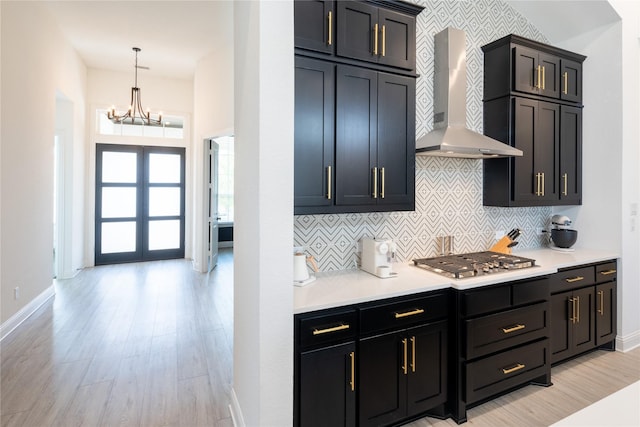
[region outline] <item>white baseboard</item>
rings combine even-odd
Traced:
[[[53,284],[21,309],[4,323],[0,325],[0,342],[6,337],[46,302],[55,295],[55,288]]]
[[[623,336],[618,335],[616,338],[616,350],[620,351],[625,352],[632,350],[640,346],[640,330],[639,330]]]
[[[229,406],[230,411],[233,424],[236,427],[246,427],[243,417],[241,409],[234,390],[232,387],[231,392],[231,402]]]

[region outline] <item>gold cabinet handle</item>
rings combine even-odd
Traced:
[[[373,191],[372,196],[375,200],[378,197],[377,192],[378,192],[377,187],[378,183],[377,178],[378,173],[378,169],[379,168],[375,167],[373,169]]]
[[[575,300],[574,298],[570,298],[567,302],[571,304],[571,315],[569,319],[574,325],[575,323]]]
[[[576,315],[576,323],[579,323],[580,321],[580,299],[578,295],[575,299],[577,304]]]
[[[568,72],[564,72],[563,74],[564,86],[563,92],[565,95],[568,94]]]
[[[382,57],[385,57],[386,51],[386,26],[384,25],[382,25],[382,51],[381,53]]]
[[[502,370],[505,375],[518,371],[526,367],[524,366],[526,365],[519,363],[517,365],[511,368],[503,368]]]
[[[412,372],[416,372],[416,340],[415,336],[412,336],[410,340],[411,340],[412,350],[412,355],[411,366]]]
[[[617,271],[616,269],[613,269],[609,270],[600,272],[601,275],[611,275],[616,273]]]
[[[577,277],[568,278],[564,280],[568,283],[572,283],[584,280],[584,277],[582,276],[575,276]]]
[[[380,196],[383,200],[385,197],[385,169],[383,166],[380,170],[381,180],[381,187]]]
[[[403,364],[402,368],[403,372],[405,375],[408,373],[407,360],[407,340],[406,338],[402,340],[403,346]]]
[[[543,172],[542,171],[541,176],[542,180],[541,178],[542,183],[541,188],[541,196],[543,196],[544,198],[545,192],[545,173]]]
[[[509,328],[502,328],[503,333],[507,334],[510,333],[520,330],[525,329],[526,326],[522,324],[519,324]]]
[[[328,45],[331,46],[332,44],[332,11],[329,11],[328,14]]]
[[[563,195],[566,196],[568,195],[568,175],[566,172],[564,175],[563,173],[564,184],[564,188]]]
[[[327,333],[335,332],[345,330],[350,328],[350,324],[341,324],[341,325],[329,328],[323,329],[314,329],[313,331],[313,335],[319,335]]]
[[[602,317],[604,314],[604,291],[598,291],[598,295],[600,300],[600,307],[597,311]]]
[[[537,67],[537,82],[535,86],[535,88],[540,89],[541,87],[541,67],[539,64]]]
[[[329,164],[329,166],[327,166],[327,199],[330,200],[332,199],[332,168]]]
[[[419,308],[411,311],[399,313],[398,312],[394,313],[396,319],[407,317],[424,313],[424,309],[421,309]]]
[[[351,379],[349,385],[350,383],[351,391],[355,391],[355,354],[354,352],[350,352],[351,372]]]
[[[541,89],[544,90],[545,90],[545,68],[546,67],[542,66],[542,72]]]
[[[538,196],[540,195],[540,173],[537,173],[536,176],[536,188],[535,195]]]
[[[374,26],[374,48],[373,53],[374,55],[378,55],[378,25],[377,22]]]

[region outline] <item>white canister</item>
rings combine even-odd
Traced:
[[[306,255],[303,253],[294,253],[294,272],[293,277],[295,281],[301,282],[309,279],[309,273],[306,262]]]

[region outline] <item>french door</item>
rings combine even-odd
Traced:
[[[95,265],[177,258],[184,258],[185,220],[185,148],[97,144],[96,155]]]

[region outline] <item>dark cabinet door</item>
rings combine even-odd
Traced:
[[[377,204],[403,204],[413,206],[415,190],[415,123],[413,119],[415,115],[415,79],[384,73],[378,73],[378,109],[377,132],[377,150],[376,163],[379,175]]]
[[[564,100],[581,103],[582,101],[582,64],[579,62],[566,59],[561,59],[560,64],[561,68],[560,71],[560,98]]]
[[[570,320],[573,310],[573,301],[571,291],[550,296],[550,331],[551,363],[557,362],[571,356],[571,335],[572,321]]]
[[[377,72],[361,68],[346,66],[337,66],[336,116],[336,205],[361,205],[372,204],[377,196],[378,172],[376,166],[377,112]]]
[[[300,356],[300,418],[299,427],[356,426],[355,370],[355,355],[356,347],[354,341],[343,344],[311,351],[303,352]]]
[[[547,204],[554,204],[559,198],[559,194],[558,176],[557,172],[559,165],[560,129],[560,108],[558,104],[539,101],[538,104],[538,123],[534,132],[536,132],[534,146],[534,174],[540,174],[540,184],[534,192],[538,200],[547,201]]]
[[[333,8],[334,2],[331,0],[297,0],[294,4],[294,43],[295,47],[331,54],[333,52],[335,44],[335,14]]]
[[[513,200],[517,202],[524,201],[535,201],[539,194],[540,178],[536,170],[535,145],[536,130],[538,119],[538,102],[536,101],[524,98],[514,98],[514,130],[513,135],[515,147],[523,151],[523,156],[513,158],[514,166],[512,179],[513,181]]]
[[[540,53],[539,56],[539,65],[541,70],[539,94],[551,98],[560,98],[560,82],[559,78],[560,72],[560,59],[556,56]]]
[[[334,135],[334,111],[335,65],[327,62],[296,56],[295,65],[295,111],[294,140],[294,203],[296,207],[311,206],[329,206],[333,204],[334,193],[333,189]]]
[[[615,339],[616,333],[616,287],[615,282],[609,282],[596,286],[596,312],[595,316],[596,328],[596,346],[605,344]]]
[[[447,397],[447,322],[443,321],[435,324],[411,329],[406,332],[408,340],[408,352],[407,399],[407,416],[412,416],[426,411],[446,401]]]
[[[394,11],[359,2],[349,1],[342,1],[337,3],[337,43],[336,54],[339,56],[411,70],[415,69],[416,34],[415,23],[415,17]]]
[[[416,39],[415,18],[411,16],[388,10],[383,9],[379,9],[378,17],[379,33],[379,43],[378,62],[385,65],[403,68],[410,70],[415,68]]]
[[[378,22],[378,8],[366,3],[351,1],[342,1],[337,3],[337,45],[336,54],[340,56],[372,62],[377,62],[378,58],[378,51],[380,44],[380,32]]]
[[[541,83],[541,69],[539,74],[538,51],[521,46],[515,46],[513,49],[514,60],[513,73],[513,83],[515,91],[534,94],[538,94]]]
[[[403,418],[406,411],[406,395],[407,391],[405,369],[409,369],[405,362],[405,358],[409,346],[408,339],[397,333],[389,333],[377,336],[363,339],[359,342],[358,374],[359,394],[359,426],[373,426],[388,425],[399,419]]]
[[[595,296],[594,287],[588,287],[573,291],[573,297],[575,306],[574,311],[574,319],[572,331],[572,346],[575,354],[580,353],[595,347]]]
[[[560,107],[560,165],[559,169],[560,199],[564,204],[581,204],[582,188],[582,108],[563,106]]]

